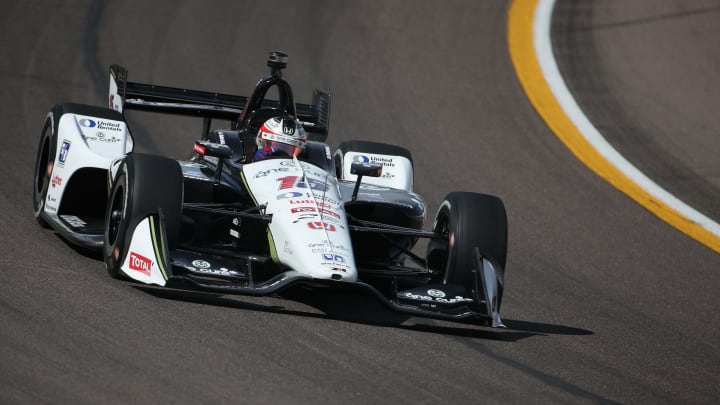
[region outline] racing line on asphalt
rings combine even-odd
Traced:
[[[621,191],[662,220],[716,252],[720,253],[720,224],[714,221],[683,202],[652,181],[616,151],[590,122],[570,93],[560,73],[553,55],[550,33],[552,14],[555,0],[513,0],[508,13],[508,44],[512,62],[520,82],[532,105],[551,130],[581,162],[602,178]]]

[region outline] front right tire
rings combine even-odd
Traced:
[[[485,194],[466,192],[454,192],[447,195],[441,204],[435,217],[433,232],[445,238],[433,239],[428,244],[426,257],[429,269],[436,274],[436,282],[458,285],[475,289],[475,276],[473,270],[477,270],[473,252],[477,248],[482,256],[490,259],[500,267],[498,271],[499,280],[498,309],[502,296],[507,250],[507,217],[503,202],[497,197]]]

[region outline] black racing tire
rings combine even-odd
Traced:
[[[55,158],[57,145],[55,131],[55,115],[51,113],[46,119],[41,134],[39,142],[33,179],[33,190],[32,194],[33,202],[33,214],[40,226],[44,228],[49,228],[49,226],[42,216],[42,211],[44,210],[52,171]]]
[[[474,258],[474,250],[476,246],[482,255],[489,258],[501,267],[497,269],[500,280],[498,299],[502,298],[502,287],[506,262],[508,230],[506,210],[501,199],[491,195],[467,192],[454,192],[448,194],[440,206],[434,220],[433,232],[447,237],[447,239],[432,239],[428,244],[426,257],[429,269],[437,275],[434,281],[474,288],[475,277],[472,271],[475,267]]]
[[[162,222],[165,228],[168,246],[171,250],[175,245],[178,238],[182,213],[183,195],[183,177],[181,169],[177,161],[166,157],[133,153],[126,156],[119,167],[111,188],[105,220],[103,257],[109,274],[114,278],[121,278],[120,268],[128,252],[133,230],[141,220],[151,215],[156,215],[162,212]]]
[[[335,154],[335,168],[337,177],[341,179],[342,173],[342,159],[347,152],[370,153],[404,157],[408,159],[413,167],[413,161],[411,152],[407,149],[403,147],[395,145],[371,141],[353,140],[345,141],[340,144]]]

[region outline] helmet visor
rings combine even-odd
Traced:
[[[272,140],[266,140],[265,143],[266,146],[271,148],[275,151],[280,151],[285,153],[290,156],[295,156],[301,152],[301,148],[296,146],[281,142]]]

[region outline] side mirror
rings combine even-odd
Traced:
[[[231,157],[233,153],[231,148],[227,145],[215,143],[207,141],[197,140],[194,146],[194,151],[202,157],[206,156],[217,157],[218,159],[217,167],[214,178],[214,182],[219,182],[221,177],[224,160]]]
[[[196,140],[194,147],[194,152],[195,152],[202,156],[208,156],[220,158],[224,159],[231,157],[233,153],[231,148],[227,145],[209,142],[210,141],[206,141]]]
[[[356,175],[357,179],[352,196],[352,201],[356,200],[359,189],[363,176],[377,177],[381,176],[382,172],[382,166],[368,163],[356,162],[351,163],[351,174]]]
[[[359,176],[380,177],[382,173],[382,166],[368,163],[356,162],[351,163],[351,174]]]

